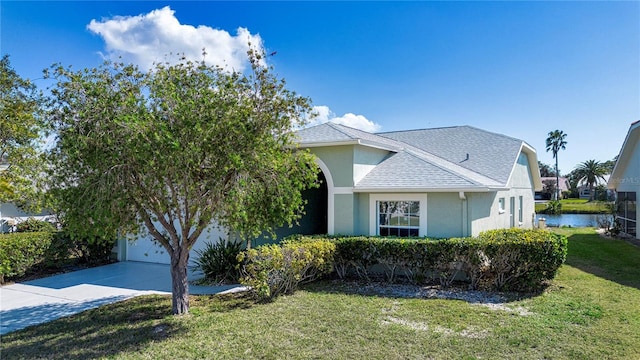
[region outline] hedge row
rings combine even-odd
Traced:
[[[567,237],[547,231],[541,230],[506,229],[483,232],[476,238],[456,238],[440,240],[373,237],[358,236],[338,237],[297,236],[288,240],[283,246],[272,245],[251,250],[242,257],[245,273],[244,284],[254,287],[258,284],[269,284],[278,282],[269,275],[276,272],[281,279],[282,273],[291,272],[289,277],[302,278],[295,266],[287,265],[300,260],[283,260],[282,252],[298,251],[304,253],[309,252],[313,255],[305,255],[305,265],[313,267],[314,262],[324,266],[318,273],[328,273],[327,264],[331,263],[333,270],[341,278],[352,276],[368,280],[372,275],[382,273],[387,281],[394,282],[401,277],[417,283],[438,283],[447,287],[455,280],[466,281],[472,289],[530,291],[539,287],[546,281],[552,279],[566,258],[567,250]],[[335,245],[335,249],[314,253],[310,248],[316,241],[323,250],[329,248],[329,244]],[[295,286],[286,288],[292,292]]]
[[[5,234],[0,234],[0,284],[4,283],[6,279],[23,276],[29,272],[33,272],[43,268],[61,268],[73,262],[88,264],[101,264],[109,261],[114,243],[114,240],[98,239],[89,240],[73,238],[64,231],[54,232],[46,231],[44,232],[29,232]]]
[[[5,279],[10,277],[21,276],[34,267],[44,261],[46,253],[51,246],[54,235],[52,232],[30,232],[25,233],[5,234],[0,235],[0,283],[4,283]]]
[[[420,239],[394,239],[375,237],[343,237],[334,239],[337,246],[334,266],[337,274],[341,279],[351,274],[367,280],[376,266],[381,266],[387,281],[394,282],[399,274],[417,283],[430,283],[437,282],[444,286],[448,286],[455,280],[464,280],[468,282],[471,289],[530,291],[540,286],[544,281],[552,279],[565,259],[567,251],[567,237],[547,231],[515,229],[485,231],[476,238],[454,238],[442,240]]]

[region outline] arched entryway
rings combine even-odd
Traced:
[[[307,203],[305,207],[305,213],[299,221],[299,223],[291,228],[287,226],[276,230],[276,234],[278,239],[294,234],[312,235],[319,234],[326,234],[328,231],[327,223],[328,205],[328,190],[327,181],[322,171],[317,175],[320,182],[320,187],[305,190],[302,194],[303,199],[305,199]]]

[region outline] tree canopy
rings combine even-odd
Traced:
[[[293,127],[303,125],[310,110],[310,101],[285,88],[285,81],[275,77],[271,68],[262,65],[263,54],[250,50],[251,71],[246,75],[182,59],[176,64],[162,63],[146,73],[131,65],[109,62],[98,68],[76,71],[56,65],[50,73],[58,82],[51,90],[56,105],[50,115],[60,137],[51,154],[55,172],[55,190],[60,196],[66,227],[75,234],[89,235],[122,233],[148,235],[164,247],[170,257],[173,288],[173,313],[180,314],[188,312],[187,266],[190,249],[213,220],[247,240],[281,225],[298,221],[304,206],[301,191],[316,184],[318,169],[311,154],[296,147],[292,131]]]
[[[43,162],[41,156],[41,147],[45,129],[41,116],[43,100],[33,83],[19,76],[11,66],[9,56],[5,54],[0,61],[0,202],[12,202],[20,207],[28,209],[38,209],[41,205],[41,201],[44,190],[42,183]]]
[[[605,180],[604,174],[605,176],[608,172],[607,168],[599,162],[595,160],[587,160],[576,167],[575,171],[576,177],[580,183],[581,180],[589,187],[590,193],[590,200],[594,200],[594,188],[598,181],[598,179]]]
[[[555,176],[555,172],[553,168],[549,165],[538,161],[538,164],[540,172],[541,177],[551,177]]]

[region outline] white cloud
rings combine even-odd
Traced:
[[[107,58],[117,61],[120,56],[124,61],[134,63],[145,69],[150,69],[154,62],[162,62],[177,59],[177,54],[184,54],[187,59],[194,60],[202,60],[202,50],[206,51],[205,61],[210,65],[217,65],[229,70],[242,71],[247,65],[247,53],[249,41],[254,48],[262,49],[262,39],[258,34],[252,35],[248,29],[241,27],[237,29],[235,37],[226,31],[201,25],[197,27],[181,24],[175,16],[173,11],[168,6],[147,13],[135,16],[119,16],[99,21],[93,19],[86,28],[102,37],[106,44]],[[166,58],[169,53],[174,54],[174,58]]]
[[[313,110],[317,116],[311,119],[309,126],[319,125],[327,122],[331,122],[362,130],[369,132],[376,132],[381,129],[381,125],[375,123],[364,116],[351,113],[347,113],[339,117],[326,106],[323,105],[319,106],[314,106]]]

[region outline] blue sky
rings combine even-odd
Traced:
[[[56,62],[79,68],[98,66],[105,58],[119,56],[144,66],[172,51],[198,55],[205,46],[210,60],[241,69],[247,38],[276,54],[267,60],[292,89],[312,99],[324,121],[330,120],[369,130],[387,131],[460,125],[469,125],[523,139],[537,149],[539,160],[552,165],[554,160],[544,147],[548,131],[559,129],[567,133],[567,149],[559,153],[560,173],[567,173],[579,163],[591,159],[606,161],[618,154],[631,121],[640,120],[640,2],[250,2],[184,1],[174,2],[82,1],[64,2],[0,1],[0,53],[10,55],[13,67],[23,78],[40,79],[43,69]],[[41,86],[46,86],[43,80],[34,80]]]

